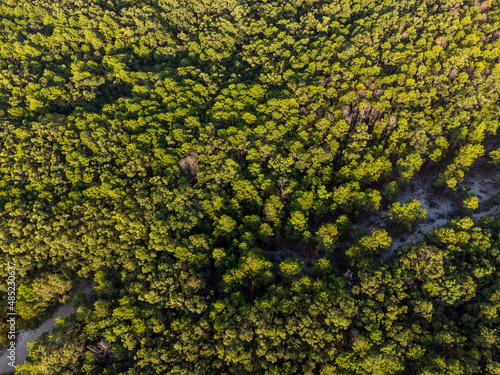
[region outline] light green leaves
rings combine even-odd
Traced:
[[[427,218],[428,215],[426,210],[421,206],[419,200],[414,199],[402,205],[400,202],[396,202],[391,205],[387,211],[388,218],[395,224],[404,228],[411,232],[413,223],[417,220],[421,220]]]

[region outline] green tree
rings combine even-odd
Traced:
[[[295,258],[287,258],[279,264],[279,268],[282,274],[286,276],[288,278],[293,278],[301,274],[303,270],[304,264],[303,262]]]
[[[351,246],[345,253],[348,258],[351,265],[361,268],[364,268],[368,266],[375,260],[377,256],[381,255],[383,251],[387,249],[391,243],[392,239],[388,235],[387,231],[380,229],[374,229],[368,234],[363,236],[357,241],[356,245]]]
[[[467,211],[469,215],[470,214],[479,207],[479,201],[477,196],[472,195],[463,200],[462,205]]]
[[[426,219],[428,215],[426,210],[420,204],[419,200],[413,199],[402,205],[400,202],[395,202],[388,208],[387,213],[389,220],[395,224],[411,232],[413,223],[417,220],[421,220]]]
[[[337,226],[334,224],[329,223],[321,225],[316,234],[320,248],[324,250],[328,253],[332,252],[335,248],[335,247],[338,242],[339,238],[339,234]]]
[[[493,163],[498,164],[500,164],[500,148],[490,152],[489,155],[491,158]]]

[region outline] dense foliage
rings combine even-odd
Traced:
[[[389,208],[388,215],[403,231],[427,216],[418,201],[395,203],[400,189],[425,167],[439,171],[434,185],[456,191],[473,162],[481,156],[500,164],[499,150],[488,153],[487,142],[497,139],[500,78],[500,7],[494,1],[336,0],[257,1],[215,0],[61,0],[1,0],[0,9],[0,243],[3,262],[15,261],[19,280],[17,310],[25,321],[40,319],[48,307],[65,299],[75,275],[94,279],[97,301],[85,305],[53,333],[36,342],[20,374],[461,374],[500,374],[499,315],[500,223],[489,218],[477,226],[468,218],[458,219],[430,234],[424,242],[400,251],[385,265],[380,258],[391,242],[390,233],[378,227],[364,233],[351,233],[351,224],[370,211]],[[473,198],[463,195],[465,209],[478,208]]]

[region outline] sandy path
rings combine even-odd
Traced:
[[[449,190],[444,194],[436,194],[436,190],[432,186],[432,180],[436,176],[428,176],[418,180],[414,181],[404,188],[399,195],[397,200],[402,203],[405,203],[412,199],[418,199],[422,207],[426,209],[428,213],[428,218],[423,221],[414,223],[412,233],[406,232],[394,238],[384,259],[389,259],[394,251],[400,246],[411,243],[415,243],[422,239],[427,234],[433,231],[434,229],[444,225],[451,219],[452,219],[461,208],[461,200],[464,199],[464,194],[455,193]],[[500,173],[498,167],[491,166],[487,172],[478,167],[471,169],[465,176],[464,180],[459,186],[470,186],[470,192],[477,196],[479,203],[479,209],[470,217],[475,221],[486,215],[497,216],[500,211],[500,205],[492,206],[488,203],[494,195],[500,192]]]
[[[57,318],[68,317],[77,310],[70,302],[61,306],[53,313],[51,317],[44,322],[36,329],[27,331],[21,330],[17,332],[16,353],[16,365],[20,365],[25,361],[29,354],[26,346],[29,342],[33,341],[46,332],[50,332],[55,326],[55,321]],[[8,364],[11,361],[7,358],[8,353],[4,352],[0,358],[0,373],[12,373],[15,371],[13,367]],[[76,293],[84,293],[88,295],[92,294],[92,289],[90,285],[83,283],[77,288]]]

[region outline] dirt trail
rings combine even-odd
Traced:
[[[470,217],[476,222],[486,215],[497,217],[500,215],[500,166],[495,166],[482,159],[476,161],[466,174],[462,183],[457,187],[456,191],[442,186],[436,187],[432,184],[438,177],[439,171],[421,171],[413,178],[412,182],[402,189],[396,200],[403,204],[413,199],[419,200],[421,206],[427,210],[428,216],[425,220],[415,222],[411,232],[397,230],[393,224],[388,220],[386,212],[381,210],[365,214],[353,224],[352,230],[369,230],[377,228],[386,230],[392,239],[391,244],[383,257],[384,261],[389,260],[395,250],[404,245],[418,242],[435,229],[444,225],[454,218],[467,216],[467,212],[462,206],[462,201],[466,198],[466,194],[461,189],[467,186],[471,187],[469,192],[478,197],[479,207]],[[352,244],[352,240],[343,242],[341,246],[346,249]]]
[[[27,331],[21,330],[17,332],[15,365],[20,365],[25,361],[29,354],[26,345],[30,342],[35,340],[45,332],[50,332],[55,326],[57,317],[58,318],[68,317],[77,310],[76,309],[71,302],[61,306],[53,313],[51,317],[44,322],[36,329]],[[11,361],[7,358],[8,354],[5,351],[0,358],[0,374],[5,373],[11,374],[15,372],[14,368],[8,364]],[[74,293],[84,293],[89,296],[92,292],[92,286],[87,282],[81,282]]]
[[[436,188],[431,184],[436,176],[431,175],[423,177],[418,177],[402,190],[397,199],[400,203],[405,203],[412,199],[418,199],[420,203],[428,212],[428,218],[420,222],[414,223],[412,233],[407,232],[394,236],[388,252],[383,258],[387,260],[399,246],[417,242],[434,229],[446,224],[449,220],[458,216],[462,217],[468,215],[460,205],[466,194],[460,191],[462,187],[469,186],[471,193],[478,197],[479,207],[470,217],[475,221],[486,215],[497,216],[500,212],[500,207],[493,197],[500,192],[500,168],[492,165],[483,160],[477,160],[455,192],[450,189]],[[377,216],[386,216],[384,212]]]

